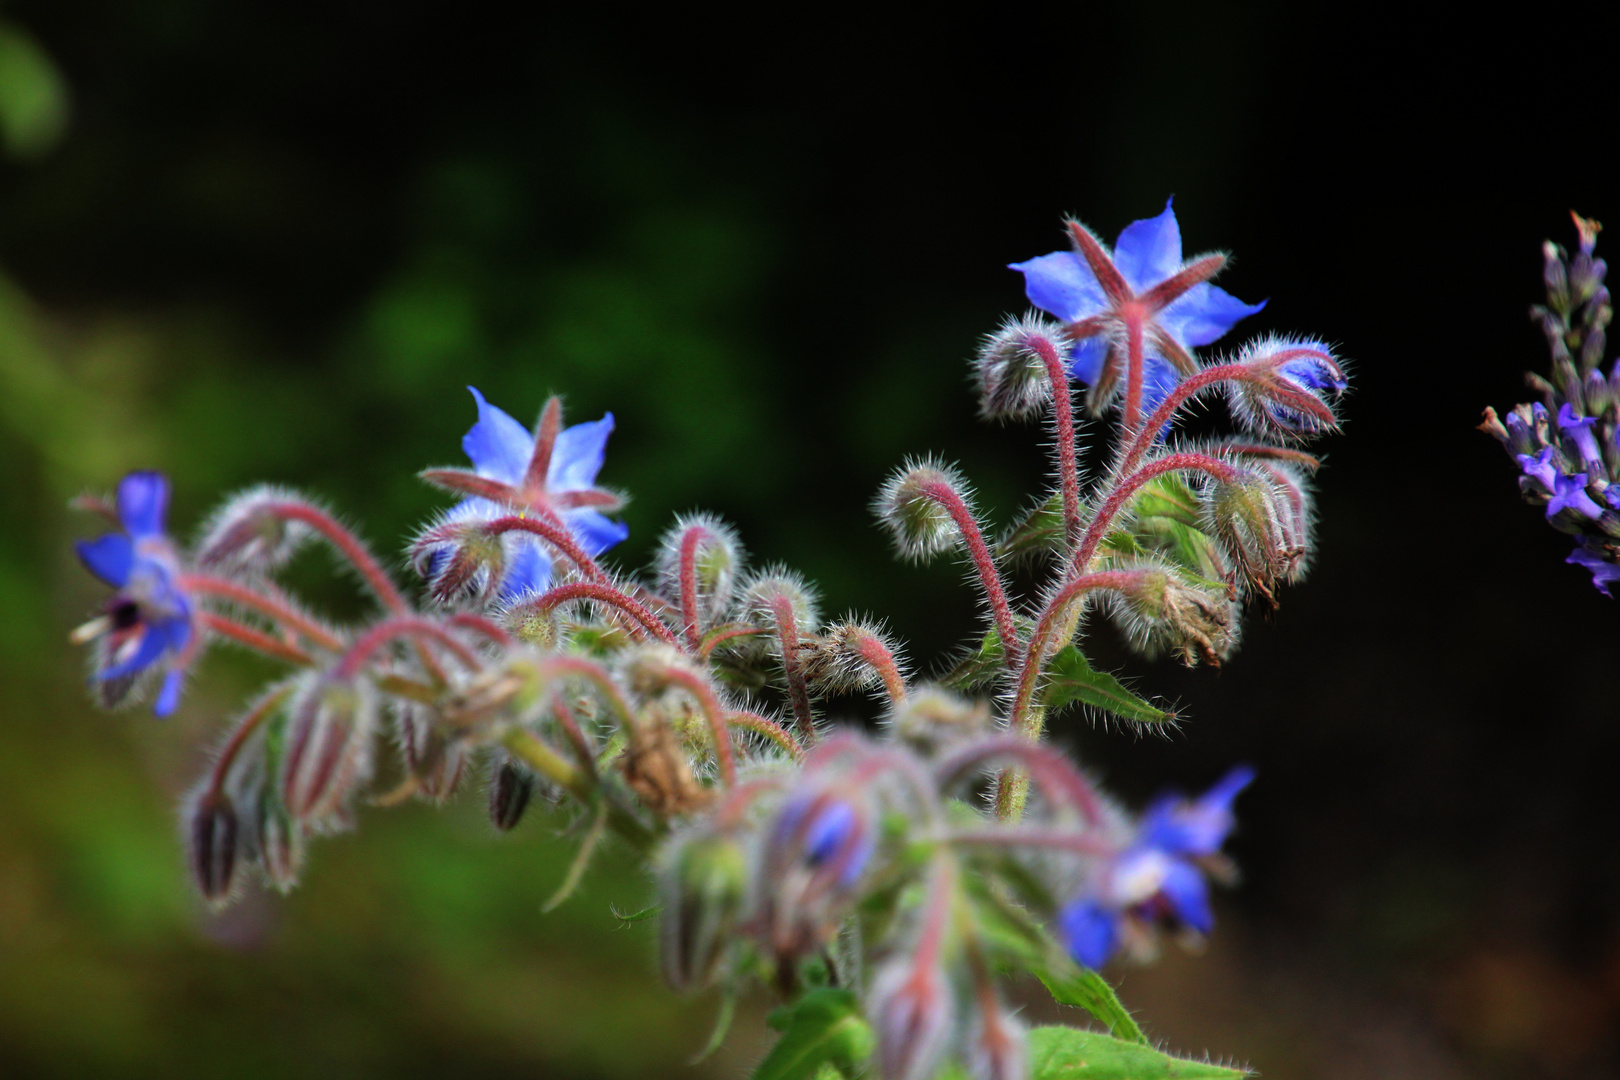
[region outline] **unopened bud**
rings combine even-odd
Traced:
[[[467,747],[462,740],[452,738],[442,723],[438,722],[435,710],[419,702],[396,700],[393,705],[396,734],[404,764],[410,776],[417,780],[417,790],[424,798],[441,803],[453,794],[464,771],[467,759]]]
[[[678,520],[662,539],[656,565],[660,591],[667,597],[685,597],[689,585],[693,591],[699,631],[722,620],[731,605],[737,580],[747,558],[733,528],[711,514],[695,514]]]
[[[238,819],[232,800],[222,791],[209,787],[198,794],[186,809],[185,818],[188,847],[188,859],[194,882],[205,900],[218,906],[227,901],[234,887],[238,852]]]
[[[795,573],[782,567],[772,567],[751,579],[743,591],[740,600],[740,613],[744,622],[762,628],[777,627],[779,611],[790,613],[796,633],[806,634],[819,624],[818,604],[814,590]],[[772,649],[780,648],[776,636],[762,636],[751,640]]]
[[[883,485],[873,503],[873,512],[890,533],[900,554],[904,557],[920,561],[955,548],[963,538],[960,528],[942,499],[957,498],[963,505],[969,505],[966,485],[956,470],[933,459],[907,462]]]
[[[1227,384],[1229,407],[1238,423],[1249,430],[1268,435],[1300,436],[1311,435],[1338,426],[1329,401],[1336,400],[1348,386],[1344,372],[1325,344],[1309,340],[1294,340],[1272,337],[1247,345],[1235,362],[1249,368],[1254,377]]]
[[[426,580],[430,597],[441,603],[450,604],[460,601],[486,601],[493,598],[502,583],[508,563],[507,540],[504,536],[493,536],[484,528],[485,522],[477,519],[445,520],[424,530],[410,546],[410,559],[418,574]]]
[[[285,565],[306,541],[316,535],[309,526],[277,512],[277,505],[308,502],[302,496],[290,491],[270,486],[259,486],[236,495],[213,515],[198,546],[196,559],[198,566],[233,573],[265,574]]]
[[[1543,273],[1549,308],[1560,315],[1567,314],[1571,307],[1568,282],[1564,262],[1564,252],[1550,240],[1543,243],[1544,268]]]
[[[857,892],[858,885],[875,849],[876,841],[872,810],[865,800],[846,793],[825,790],[800,793],[788,801],[763,836],[762,872],[756,877],[757,901],[767,942],[779,962],[785,963],[815,951],[830,939]]]
[[[873,688],[883,681],[882,665],[893,666],[896,649],[881,628],[864,621],[852,619],[833,625],[805,643],[801,653],[806,681],[812,687],[824,693],[841,693]]]
[[[926,750],[932,750],[959,739],[976,735],[988,730],[991,722],[988,704],[983,701],[968,701],[938,686],[924,686],[911,692],[906,699],[894,712],[892,721],[896,734],[908,743]]]
[[[1217,480],[1207,486],[1203,500],[1203,531],[1220,544],[1236,570],[1269,599],[1274,582],[1294,573],[1305,549],[1298,536],[1291,539],[1284,527],[1285,495],[1263,474],[1251,471],[1234,480]]]
[[[511,831],[521,820],[535,793],[536,780],[532,772],[503,754],[496,763],[491,775],[488,793],[488,812],[492,824],[502,832]]]
[[[662,869],[663,920],[661,930],[663,968],[669,982],[678,990],[698,990],[711,982],[732,939],[746,896],[748,875],[745,855],[739,843],[727,836],[700,834],[674,840]]]
[[[292,815],[307,824],[336,813],[354,791],[370,777],[372,765],[372,740],[376,719],[376,698],[368,680],[321,677],[313,679],[293,703],[285,734],[280,779],[282,801]]]
[[[1132,585],[1110,595],[1116,621],[1134,648],[1150,659],[1164,651],[1177,653],[1185,664],[1193,667],[1200,658],[1216,667],[1235,650],[1238,620],[1234,605],[1223,588],[1199,584],[1177,568],[1164,564],[1142,566]]]
[[[1038,413],[1051,398],[1051,383],[1042,349],[1061,356],[1063,351],[1057,344],[1062,330],[1054,324],[1035,316],[1007,320],[999,330],[985,338],[973,363],[974,382],[978,390],[981,415],[987,419],[1021,418]]]
[[[290,817],[279,807],[266,807],[260,818],[256,845],[261,869],[267,882],[278,891],[286,893],[296,885],[304,862],[305,846],[305,830],[302,824]]]
[[[903,954],[890,961],[874,978],[868,1012],[877,1036],[879,1071],[884,1080],[927,1080],[935,1075],[949,1043],[953,1028],[954,994],[935,950],[933,955],[919,959]]]

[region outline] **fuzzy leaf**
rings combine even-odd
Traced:
[[[1061,1027],[1040,1027],[1029,1032],[1029,1050],[1032,1080],[1237,1080],[1250,1074],[1246,1071],[1172,1057],[1141,1043],[1128,1042],[1099,1033]]]
[[[820,1080],[827,1076],[841,1077],[852,1075],[855,1069],[870,1056],[875,1046],[875,1035],[863,1017],[853,994],[846,990],[822,988],[808,993],[776,1020],[784,1033],[752,1075],[752,1080]]]
[[[1076,965],[1065,956],[1032,970],[1059,1003],[1084,1009],[1094,1017],[1108,1026],[1113,1036],[1122,1041],[1146,1045],[1146,1037],[1107,982],[1094,970]]]
[[[1002,559],[1059,551],[1064,547],[1064,527],[1062,497],[1061,492],[1055,492],[1046,500],[1034,508],[996,544],[995,557]]]
[[[1041,703],[1050,709],[1076,702],[1091,706],[1128,720],[1151,724],[1163,723],[1173,718],[1171,714],[1150,704],[1127,689],[1111,674],[1094,670],[1081,652],[1071,644],[1055,654],[1048,663],[1045,681],[1040,694]]]
[[[975,648],[940,679],[942,685],[963,692],[969,692],[994,678],[1002,668],[1002,648],[999,635],[992,630],[987,632]]]

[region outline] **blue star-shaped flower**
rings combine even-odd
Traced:
[[[1197,862],[1215,857],[1234,823],[1230,804],[1255,776],[1252,769],[1239,766],[1196,801],[1173,795],[1159,798],[1145,813],[1132,843],[1101,867],[1081,896],[1063,908],[1059,915],[1059,930],[1073,958],[1091,969],[1102,966],[1118,948],[1126,920],[1148,923],[1169,919],[1207,935],[1214,927],[1205,880]]]
[[[1026,295],[1034,306],[1065,322],[1074,344],[1069,367],[1072,376],[1090,388],[1090,405],[1098,412],[1112,400],[1122,379],[1127,379],[1126,361],[1132,336],[1140,339],[1144,363],[1140,412],[1145,415],[1186,375],[1198,369],[1189,349],[1219,340],[1238,320],[1261,311],[1266,302],[1248,305],[1207,282],[1224,265],[1225,255],[1209,255],[1184,263],[1178,223],[1168,201],[1163,214],[1127,225],[1110,253],[1082,224],[1068,223],[1076,250],[1052,253],[1010,266],[1025,275]]]
[[[161,667],[167,667],[153,710],[155,715],[166,716],[178,705],[183,675],[181,662],[194,639],[192,604],[177,582],[180,573],[177,552],[163,528],[170,487],[165,477],[155,472],[134,472],[122,479],[117,490],[116,515],[124,531],[77,543],[77,552],[89,571],[119,591],[109,601],[104,615],[74,632],[76,642],[99,641],[94,679],[108,705],[123,700],[141,673]]]
[[[495,518],[511,514],[533,514],[559,519],[592,557],[600,554],[627,537],[629,527],[606,517],[602,511],[618,509],[623,499],[594,485],[603,463],[605,444],[614,427],[613,415],[562,429],[560,404],[555,398],[549,401],[536,431],[532,434],[506,412],[488,403],[478,390],[469,386],[477,404],[479,418],[461,442],[476,471],[434,470],[424,475],[438,485],[474,495],[450,510],[446,522]],[[547,588],[552,578],[552,559],[542,541],[528,533],[506,533],[507,554],[498,595],[502,601],[511,602]],[[448,556],[438,553],[429,572],[435,574]]]

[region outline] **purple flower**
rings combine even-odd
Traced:
[[[1590,429],[1597,423],[1596,418],[1577,416],[1569,404],[1565,403],[1560,408],[1558,416],[1558,425],[1561,431],[1576,444],[1582,461],[1591,466],[1601,465],[1602,457],[1595,437]]]
[[[1593,551],[1583,543],[1577,542],[1572,554],[1566,558],[1566,563],[1583,566],[1592,573],[1594,587],[1607,597],[1612,597],[1609,587],[1612,582],[1620,581],[1620,565],[1606,560],[1600,552]]]
[[[1562,474],[1552,461],[1554,450],[1547,446],[1534,456],[1523,454],[1517,455],[1517,459],[1525,476],[1533,479],[1539,483],[1550,493],[1555,492]]]
[[[600,420],[561,428],[560,407],[555,398],[549,402],[536,432],[532,434],[507,413],[489,403],[477,389],[468,386],[477,403],[479,418],[463,439],[463,449],[474,466],[475,474],[439,469],[430,474],[435,483],[476,494],[449,510],[445,522],[498,518],[510,514],[530,513],[558,519],[593,557],[628,537],[628,527],[603,515],[622,506],[622,498],[594,485],[615,420],[610,412]],[[499,588],[499,598],[509,603],[547,588],[552,578],[552,559],[543,543],[530,533],[506,533],[507,554]],[[429,565],[429,577],[443,569],[450,555],[437,551]]]
[[[1587,473],[1578,473],[1571,477],[1557,475],[1555,490],[1546,508],[1546,517],[1552,518],[1565,508],[1588,520],[1597,520],[1604,510],[1586,494]]]
[[[1143,411],[1150,411],[1183,376],[1197,370],[1189,349],[1219,340],[1238,320],[1261,311],[1265,303],[1247,305],[1207,282],[1224,264],[1223,256],[1207,256],[1184,264],[1178,223],[1168,201],[1163,214],[1127,225],[1110,253],[1079,223],[1069,223],[1078,250],[1052,253],[1010,266],[1025,275],[1026,295],[1034,306],[1069,324],[1069,334],[1075,341],[1069,368],[1072,376],[1092,388],[1093,407],[1102,407],[1111,399],[1125,373],[1126,342],[1133,326],[1139,330],[1143,343]]]
[[[137,679],[148,670],[167,668],[152,711],[159,717],[171,714],[178,704],[183,674],[183,660],[194,639],[192,604],[179,585],[179,558],[163,527],[170,489],[166,478],[157,472],[137,472],[127,475],[117,487],[116,514],[123,531],[75,544],[81,560],[94,575],[118,590],[109,601],[103,615],[75,631],[75,642],[98,641],[96,665],[92,678],[106,704],[116,704],[126,696]]]
[[[1101,865],[1080,896],[1060,910],[1057,927],[1073,958],[1087,967],[1098,968],[1118,949],[1126,922],[1150,924],[1166,920],[1185,925],[1205,935],[1213,930],[1213,915],[1200,862],[1216,857],[1234,822],[1230,804],[1254,777],[1253,769],[1239,766],[1197,800],[1172,795],[1159,798],[1143,816],[1132,843]]]

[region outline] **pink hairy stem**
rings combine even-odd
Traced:
[[[1078,541],[1082,528],[1072,400],[1069,378],[1061,357],[1052,343],[1043,336],[1032,335],[1028,344],[1042,359],[1051,386],[1060,478],[1064,509],[1065,537],[1071,546]]]
[[[637,629],[656,637],[667,644],[679,647],[680,641],[669,628],[642,604],[611,586],[594,582],[570,582],[552,588],[523,606],[545,614],[565,602],[587,600],[612,607],[633,619],[639,625]]]
[[[1029,729],[1029,713],[1036,685],[1048,657],[1052,652],[1052,638],[1060,626],[1070,621],[1067,616],[1069,607],[1086,594],[1097,589],[1123,590],[1141,579],[1143,571],[1115,570],[1084,575],[1066,583],[1045,606],[1033,631],[1021,665],[1010,715],[1010,727],[1027,738],[1033,734]]]
[[[282,686],[268,694],[252,708],[239,724],[215,761],[210,780],[209,793],[216,795],[220,793],[231,766],[250,736],[277,707],[286,700],[294,687],[290,684]]]
[[[596,776],[596,764],[591,745],[572,713],[558,694],[552,695],[552,709],[553,717],[564,732],[579,758],[582,770],[594,780]]]
[[[351,646],[334,670],[335,678],[352,680],[377,651],[392,641],[400,639],[435,643],[453,655],[470,670],[476,671],[483,667],[476,653],[437,622],[423,617],[406,615],[384,620],[370,628]]]
[[[298,664],[310,665],[315,662],[309,654],[291,643],[212,612],[202,612],[201,617],[203,625],[212,631],[266,655]]]
[[[310,526],[320,533],[359,573],[384,607],[393,614],[405,614],[410,610],[409,605],[367,547],[349,530],[327,513],[308,503],[287,501],[268,504],[267,510],[279,517],[301,522]]]
[[[978,524],[965,502],[952,486],[939,480],[921,485],[921,492],[949,513],[961,533],[977,572],[1003,646],[1004,661],[1009,670],[1015,666],[1019,645],[1011,608],[998,570]]]
[[[682,537],[680,553],[679,574],[680,600],[686,638],[693,652],[702,651],[703,645],[699,624],[696,567],[698,550],[703,541],[710,538],[708,530],[700,526],[690,526]]]
[[[283,600],[234,581],[209,575],[191,573],[179,575],[177,584],[181,591],[210,595],[250,608],[304,636],[317,645],[332,652],[341,651],[346,645],[341,638]]]
[[[1045,828],[1010,828],[1006,829],[958,832],[946,836],[947,843],[981,846],[1012,847],[1032,847],[1056,850],[1082,855],[1105,857],[1117,854],[1119,847],[1091,834],[1078,834],[1065,830]]]
[[[513,645],[513,638],[506,630],[484,616],[468,612],[462,612],[450,616],[448,621],[451,625],[471,630],[483,636],[501,647]]]
[[[545,519],[521,516],[509,516],[496,519],[483,526],[489,536],[498,536],[511,531],[522,531],[540,537],[559,551],[572,562],[587,579],[602,584],[608,582],[608,577],[591,556],[580,547],[566,527],[555,514],[548,514]]]
[[[724,787],[731,787],[735,782],[735,765],[731,747],[726,713],[710,685],[700,675],[681,666],[672,665],[660,671],[663,678],[687,691],[698,703],[708,725]]]
[[[576,677],[592,684],[615,717],[621,729],[628,734],[632,729],[634,720],[629,706],[618,687],[600,665],[584,657],[558,654],[545,657],[537,665],[538,674],[542,680],[564,677]]]
[[[881,639],[875,635],[863,630],[853,635],[853,647],[857,655],[881,677],[892,706],[897,707],[905,701],[907,693],[905,682],[894,656]]]
[[[778,595],[771,600],[771,608],[781,649],[785,675],[800,737],[805,744],[813,743],[816,737],[808,690],[798,655],[800,645],[797,629],[796,616],[791,599]]]
[[[1127,334],[1127,384],[1122,417],[1122,430],[1126,437],[1138,432],[1140,426],[1144,379],[1144,349],[1143,344],[1145,315],[1140,304],[1133,301],[1124,306],[1123,312]]]
[[[1007,734],[974,743],[943,762],[935,769],[942,787],[954,782],[982,763],[999,758],[1014,758],[1048,791],[1061,797],[1080,812],[1090,826],[1100,827],[1104,821],[1102,801],[1088,780],[1062,755],[1041,744],[1034,743],[1017,734]]]
[[[1122,479],[1095,513],[1067,570],[1070,575],[1082,573],[1089,564],[1112,522],[1140,488],[1159,476],[1178,471],[1202,472],[1224,481],[1232,481],[1240,476],[1239,470],[1215,457],[1195,452],[1187,452],[1168,455],[1153,462]]]
[[[740,710],[727,713],[726,720],[728,725],[764,736],[787,752],[796,760],[802,758],[804,750],[792,733],[776,722],[752,712]]]

